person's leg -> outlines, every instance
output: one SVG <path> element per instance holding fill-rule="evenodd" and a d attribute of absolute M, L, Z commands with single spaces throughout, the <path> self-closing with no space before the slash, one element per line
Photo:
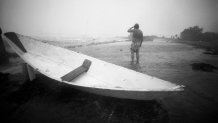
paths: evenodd
<path fill-rule="evenodd" d="M 137 49 L 136 54 L 137 63 L 139 63 L 139 49 Z"/>
<path fill-rule="evenodd" d="M 133 64 L 134 60 L 134 52 L 131 48 L 131 61 Z"/>

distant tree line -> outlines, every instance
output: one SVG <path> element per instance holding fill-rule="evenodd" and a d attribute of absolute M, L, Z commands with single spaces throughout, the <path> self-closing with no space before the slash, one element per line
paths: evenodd
<path fill-rule="evenodd" d="M 199 41 L 209 41 L 218 40 L 218 33 L 212 32 L 204 32 L 203 34 L 203 28 L 201 28 L 198 26 L 193 26 L 195 27 L 190 27 L 186 29 L 183 30 L 180 34 L 180 38 L 183 40 Z"/>

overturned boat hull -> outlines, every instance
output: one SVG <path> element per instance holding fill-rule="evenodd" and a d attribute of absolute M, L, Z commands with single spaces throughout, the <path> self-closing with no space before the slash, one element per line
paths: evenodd
<path fill-rule="evenodd" d="M 179 92 L 183 91 L 183 86 L 179 85 L 154 77 L 144 74 L 122 67 L 79 53 L 59 47 L 51 45 L 47 43 L 24 36 L 11 32 L 5 34 L 4 38 L 8 43 L 22 59 L 36 70 L 45 75 L 60 82 L 62 82 L 70 85 L 77 89 L 101 95 L 114 97 L 121 98 L 143 100 L 148 100 L 159 99 L 169 95 L 170 94 L 176 94 Z"/>

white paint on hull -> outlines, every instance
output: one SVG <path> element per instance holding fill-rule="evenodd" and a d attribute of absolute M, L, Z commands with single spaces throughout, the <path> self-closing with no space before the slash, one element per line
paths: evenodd
<path fill-rule="evenodd" d="M 170 82 L 166 81 L 144 74 L 116 65 L 102 61 L 92 57 L 88 56 L 69 50 L 59 47 L 55 46 L 39 41 L 19 35 L 17 35 L 23 45 L 27 51 L 27 53 L 23 53 L 14 43 L 5 37 L 5 39 L 9 44 L 17 53 L 22 59 L 34 68 L 43 74 L 49 77 L 58 81 L 73 85 L 78 89 L 102 95 L 111 96 L 120 98 L 141 99 L 151 99 L 160 98 L 169 94 L 170 93 L 174 93 L 177 91 L 181 91 L 183 90 L 182 86 L 174 84 Z M 88 72 L 81 75 L 72 81 L 73 82 L 62 81 L 61 77 L 80 66 L 86 58 L 92 62 Z M 140 94 L 142 96 L 136 96 Z"/>

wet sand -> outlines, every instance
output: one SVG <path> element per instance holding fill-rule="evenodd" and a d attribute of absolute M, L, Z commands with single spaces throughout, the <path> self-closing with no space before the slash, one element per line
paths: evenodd
<path fill-rule="evenodd" d="M 5 109 L 0 111 L 7 116 L 7 121 L 20 122 L 84 122 L 169 122 L 173 123 L 182 122 L 209 122 L 213 120 L 217 120 L 216 115 L 218 112 L 217 104 L 218 104 L 217 90 L 218 86 L 218 71 L 210 72 L 201 71 L 192 69 L 191 63 L 206 63 L 218 67 L 218 57 L 204 54 L 205 50 L 194 46 L 182 43 L 162 42 L 144 42 L 140 52 L 140 64 L 130 64 L 130 42 L 119 42 L 115 43 L 96 45 L 92 45 L 80 47 L 73 47 L 68 46 L 68 49 L 83 53 L 103 60 L 112 63 L 141 72 L 153 76 L 178 84 L 182 84 L 186 86 L 183 93 L 176 95 L 172 95 L 161 100 L 147 101 L 140 101 L 119 99 L 95 95 L 79 91 L 50 79 L 40 74 L 37 74 L 37 79 L 33 82 L 27 82 L 24 84 L 14 84 L 22 80 L 17 78 L 23 78 L 22 74 L 19 72 L 9 76 L 13 80 L 5 80 L 5 82 L 10 81 L 9 84 L 3 84 L 6 89 L 1 94 L 1 107 Z M 7 72 L 20 70 L 16 64 L 15 67 Z M 18 70 L 12 70 L 16 68 Z"/>

